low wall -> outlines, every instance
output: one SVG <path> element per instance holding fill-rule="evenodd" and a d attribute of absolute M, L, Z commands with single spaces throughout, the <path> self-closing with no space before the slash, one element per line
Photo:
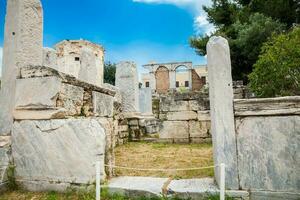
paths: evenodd
<path fill-rule="evenodd" d="M 299 199 L 300 195 L 300 187 L 299 182 L 300 174 L 299 170 L 300 162 L 299 149 L 300 151 L 300 97 L 283 97 L 279 98 L 256 99 L 244 100 L 234 100 L 235 123 L 237 147 L 238 170 L 239 178 L 239 186 L 241 190 L 251 190 L 251 199 L 259 200 L 262 199 Z"/>
<path fill-rule="evenodd" d="M 104 167 L 104 163 L 109 164 L 114 164 L 114 148 L 117 143 L 120 131 L 119 126 L 120 117 L 119 112 L 120 103 L 116 95 L 117 91 L 114 88 L 105 86 L 100 87 L 80 81 L 73 77 L 59 72 L 53 69 L 45 67 L 31 67 L 21 68 L 20 73 L 16 83 L 16 95 L 12 136 L 12 146 L 11 150 L 14 163 L 14 168 L 15 180 L 22 188 L 33 191 L 49 190 L 64 191 L 69 187 L 88 186 L 95 182 L 95 161 L 100 160 L 102 164 L 102 178 L 113 175 L 113 170 Z"/>
<path fill-rule="evenodd" d="M 211 141 L 210 128 L 210 122 L 209 105 L 208 94 L 198 92 L 194 92 L 180 93 L 176 92 L 163 95 L 159 96 L 159 101 L 155 100 L 153 101 L 153 105 L 154 113 L 160 121 L 159 140 L 162 141 L 178 143 L 196 143 L 207 142 Z"/>

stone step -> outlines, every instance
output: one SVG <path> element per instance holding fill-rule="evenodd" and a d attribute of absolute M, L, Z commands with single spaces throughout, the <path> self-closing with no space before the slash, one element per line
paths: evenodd
<path fill-rule="evenodd" d="M 130 196 L 131 197 L 139 197 L 141 196 L 152 197 L 165 195 L 170 197 L 175 196 L 184 199 L 200 200 L 204 200 L 210 195 L 218 194 L 219 190 L 217 186 L 212 178 L 191 179 L 171 180 L 167 178 L 145 177 L 132 177 L 127 176 L 123 177 L 119 177 L 111 179 L 108 184 L 108 191 L 111 193 L 116 193 Z M 249 193 L 245 191 L 226 191 L 226 195 L 242 200 L 249 200 Z"/>

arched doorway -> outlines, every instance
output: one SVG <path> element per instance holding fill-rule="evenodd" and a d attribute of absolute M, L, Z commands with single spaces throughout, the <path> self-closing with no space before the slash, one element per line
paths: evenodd
<path fill-rule="evenodd" d="M 169 71 L 166 67 L 162 66 L 160 66 L 156 71 L 155 75 L 156 83 L 156 89 L 157 93 L 164 93 L 168 92 L 168 91 L 170 87 L 169 75 Z"/>
<path fill-rule="evenodd" d="M 189 70 L 186 66 L 182 65 L 180 66 L 179 66 L 175 69 L 176 77 L 176 82 L 175 86 L 176 84 L 176 89 L 187 89 L 189 88 L 191 83 L 190 82 L 190 77 Z"/>

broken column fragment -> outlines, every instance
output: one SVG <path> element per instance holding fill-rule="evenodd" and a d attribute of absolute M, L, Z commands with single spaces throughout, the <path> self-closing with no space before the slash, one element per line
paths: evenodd
<path fill-rule="evenodd" d="M 122 107 L 123 111 L 128 113 L 133 112 L 139 112 L 139 86 L 137 68 L 135 63 L 133 62 L 125 61 L 117 64 L 116 73 L 116 85 L 120 90 L 122 98 Z"/>

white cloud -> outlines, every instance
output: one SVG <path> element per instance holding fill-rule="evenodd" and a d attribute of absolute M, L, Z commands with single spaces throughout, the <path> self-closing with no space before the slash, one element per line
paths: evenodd
<path fill-rule="evenodd" d="M 207 21 L 207 16 L 202 7 L 211 5 L 211 0 L 133 0 L 133 2 L 143 3 L 162 4 L 172 4 L 182 8 L 188 9 L 188 10 L 192 11 L 195 16 L 194 21 L 194 27 L 196 34 L 208 34 L 212 33 L 215 29 L 214 30 L 214 26 Z"/>
<path fill-rule="evenodd" d="M 0 78 L 2 74 L 2 63 L 3 53 L 3 49 L 4 48 L 0 47 Z"/>

